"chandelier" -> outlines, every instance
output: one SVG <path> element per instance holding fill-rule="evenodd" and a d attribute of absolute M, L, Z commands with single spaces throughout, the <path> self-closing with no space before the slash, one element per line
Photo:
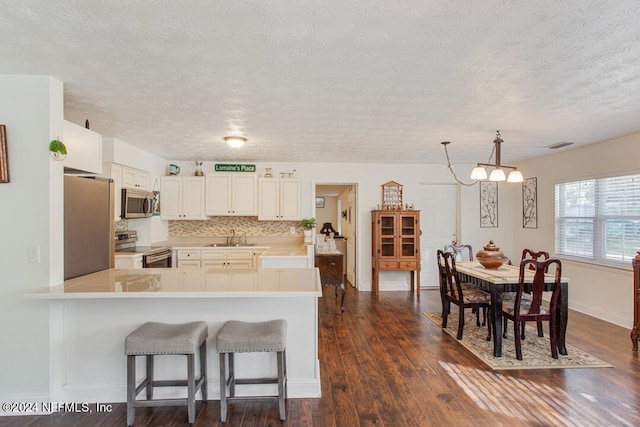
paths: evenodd
<path fill-rule="evenodd" d="M 523 174 L 514 166 L 503 165 L 500 163 L 501 159 L 501 144 L 504 142 L 498 129 L 496 132 L 496 136 L 493 142 L 494 146 L 488 162 L 495 156 L 495 163 L 477 163 L 477 166 L 472 170 L 470 178 L 474 180 L 486 180 L 487 176 L 490 181 L 506 181 L 510 183 L 516 183 L 523 182 Z M 451 141 L 445 141 L 440 144 L 443 144 L 448 163 L 448 167 L 457 182 L 466 185 L 474 185 L 472 184 L 464 184 L 458 179 L 453 170 L 448 155 L 447 146 Z M 505 173 L 505 169 L 510 170 L 508 178 Z M 487 169 L 492 170 L 488 176 L 487 174 Z"/>
<path fill-rule="evenodd" d="M 494 140 L 495 164 L 482 163 L 478 163 L 476 168 L 473 169 L 470 178 L 477 180 L 483 180 L 487 179 L 487 171 L 484 167 L 494 168 L 489 175 L 489 181 L 505 181 L 513 183 L 522 182 L 523 180 L 523 175 L 516 167 L 503 165 L 500 164 L 501 154 L 501 144 L 504 142 L 501 138 L 500 132 L 498 129 Z M 510 169 L 511 171 L 506 179 L 504 169 Z"/>

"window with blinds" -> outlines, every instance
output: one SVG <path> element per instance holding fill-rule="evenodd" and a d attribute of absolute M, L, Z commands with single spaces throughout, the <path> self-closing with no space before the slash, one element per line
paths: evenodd
<path fill-rule="evenodd" d="M 605 264 L 622 265 L 628 266 L 640 248 L 640 174 L 587 180 L 555 184 L 555 249 L 557 254 L 588 259 Z"/>

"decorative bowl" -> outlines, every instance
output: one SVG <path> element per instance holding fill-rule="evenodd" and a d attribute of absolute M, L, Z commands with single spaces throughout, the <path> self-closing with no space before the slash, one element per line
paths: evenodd
<path fill-rule="evenodd" d="M 499 249 L 499 247 L 496 247 L 492 239 L 489 244 L 483 247 L 483 250 L 477 252 L 476 257 L 479 263 L 488 269 L 496 269 L 498 268 L 508 261 L 508 259 Z"/>

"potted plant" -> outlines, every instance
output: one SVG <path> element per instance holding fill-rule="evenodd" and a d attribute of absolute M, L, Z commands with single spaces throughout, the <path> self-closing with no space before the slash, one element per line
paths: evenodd
<path fill-rule="evenodd" d="M 304 228 L 308 230 L 311 230 L 316 227 L 317 223 L 315 218 L 306 218 L 301 220 L 301 223 Z"/>
<path fill-rule="evenodd" d="M 315 218 L 306 218 L 301 220 L 301 225 L 305 228 L 304 233 L 305 238 L 304 239 L 305 243 L 311 243 L 312 241 L 311 236 L 312 238 L 312 232 L 313 228 L 315 228 L 317 223 Z"/>
<path fill-rule="evenodd" d="M 63 142 L 56 140 L 52 140 L 49 145 L 49 149 L 51 157 L 55 159 L 60 161 L 65 159 L 67 154 L 67 149 Z"/>

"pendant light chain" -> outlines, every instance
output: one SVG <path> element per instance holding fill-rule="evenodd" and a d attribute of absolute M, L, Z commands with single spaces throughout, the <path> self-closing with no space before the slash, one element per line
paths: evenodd
<path fill-rule="evenodd" d="M 466 186 L 470 187 L 478 183 L 480 181 L 476 181 L 472 183 L 465 183 L 461 181 L 460 180 L 457 176 L 452 167 L 447 148 L 447 145 L 451 142 L 447 141 L 445 141 L 441 143 L 444 147 L 445 153 L 447 160 L 447 166 L 449 170 L 453 176 L 456 182 L 464 186 Z"/>

